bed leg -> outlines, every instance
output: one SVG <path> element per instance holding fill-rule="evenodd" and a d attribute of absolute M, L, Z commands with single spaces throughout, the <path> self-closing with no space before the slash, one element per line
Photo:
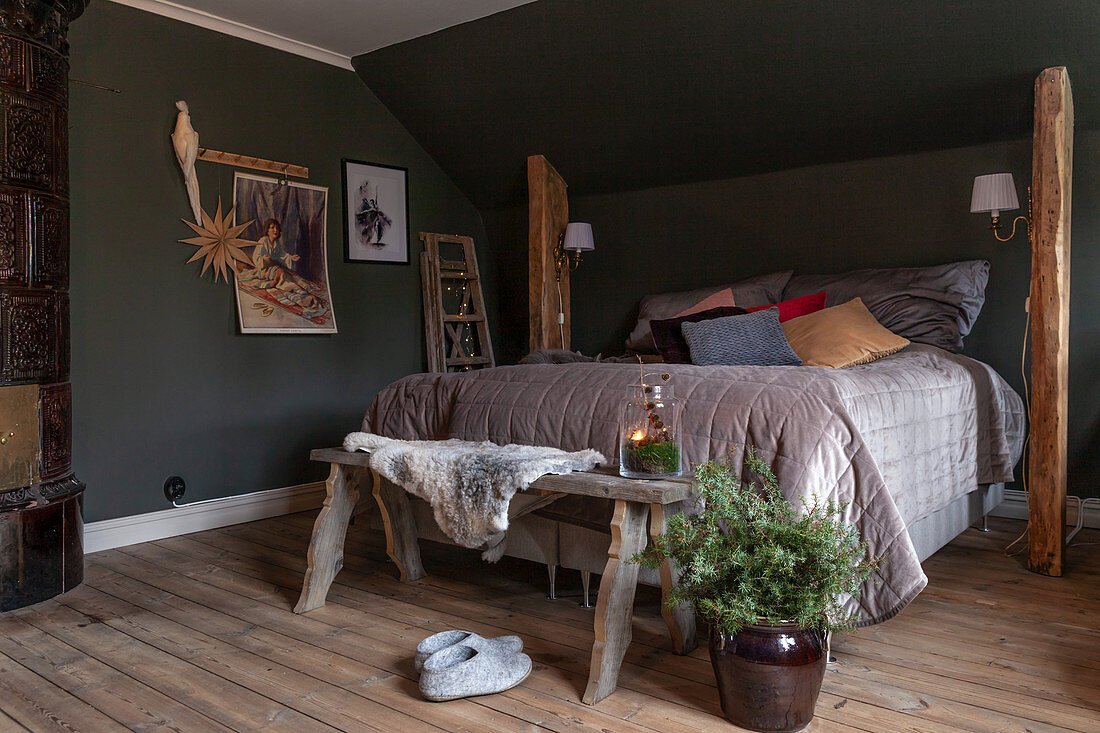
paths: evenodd
<path fill-rule="evenodd" d="M 580 605 L 583 608 L 592 608 L 593 606 L 590 602 L 590 587 L 591 571 L 580 570 L 582 586 L 582 601 Z"/>
<path fill-rule="evenodd" d="M 550 600 L 555 600 L 558 598 L 556 594 L 556 579 L 557 565 L 551 564 L 547 564 L 547 568 L 549 580 L 549 591 L 547 597 Z"/>
<path fill-rule="evenodd" d="M 831 654 L 831 643 L 832 631 L 826 632 L 825 643 L 825 650 L 827 665 L 834 665 L 838 660 Z"/>
<path fill-rule="evenodd" d="M 982 524 L 978 531 L 987 533 L 991 531 L 988 525 L 988 514 L 983 514 L 982 519 Z"/>

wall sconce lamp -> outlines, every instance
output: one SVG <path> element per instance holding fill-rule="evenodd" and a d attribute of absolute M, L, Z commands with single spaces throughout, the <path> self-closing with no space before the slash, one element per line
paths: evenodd
<path fill-rule="evenodd" d="M 1012 223 L 1012 232 L 1005 238 L 1000 237 L 998 232 L 1002 227 L 1000 220 L 1000 212 L 1019 209 L 1019 203 L 1012 173 L 998 173 L 977 176 L 974 181 L 971 206 L 971 213 L 988 213 L 992 216 L 990 228 L 997 240 L 1004 242 L 1011 240 L 1015 234 L 1017 224 L 1021 219 L 1026 223 L 1028 240 L 1032 240 L 1031 199 L 1030 185 L 1028 189 L 1028 208 L 1027 215 L 1017 216 Z"/>
<path fill-rule="evenodd" d="M 559 236 L 557 245 L 554 251 L 555 268 L 557 281 L 560 282 L 563 270 L 575 271 L 579 265 L 582 252 L 594 250 L 594 243 L 591 225 L 587 223 L 580 223 L 570 222 L 565 229 Z"/>

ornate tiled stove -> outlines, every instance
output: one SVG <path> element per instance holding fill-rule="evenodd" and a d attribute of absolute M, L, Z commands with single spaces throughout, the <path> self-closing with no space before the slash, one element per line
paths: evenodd
<path fill-rule="evenodd" d="M 69 300 L 68 81 L 67 25 L 83 11 L 87 0 L 4 0 L 0 5 L 0 611 L 8 611 L 53 597 L 81 583 L 83 575 L 82 522 L 83 486 L 71 469 L 71 392 L 69 380 Z"/>

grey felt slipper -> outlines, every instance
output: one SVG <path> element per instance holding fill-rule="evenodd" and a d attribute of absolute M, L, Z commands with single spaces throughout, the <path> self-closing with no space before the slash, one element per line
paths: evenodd
<path fill-rule="evenodd" d="M 487 650 L 494 649 L 501 652 L 514 653 L 520 652 L 523 647 L 523 641 L 517 636 L 504 636 L 487 639 L 471 632 L 459 630 L 451 630 L 435 634 L 423 640 L 418 644 L 415 656 L 415 667 L 418 672 L 422 671 L 425 662 L 431 655 L 448 647 L 461 643 L 478 650 Z"/>
<path fill-rule="evenodd" d="M 521 653 L 501 652 L 494 649 L 479 650 L 463 644 L 455 644 L 433 654 L 426 660 L 420 679 L 420 689 L 426 699 L 432 701 L 446 701 L 475 696 L 493 694 L 512 688 L 527 678 L 532 668 L 531 657 Z"/>

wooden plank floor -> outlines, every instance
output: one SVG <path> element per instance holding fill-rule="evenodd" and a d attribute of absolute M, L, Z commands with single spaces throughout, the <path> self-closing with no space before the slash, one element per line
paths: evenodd
<path fill-rule="evenodd" d="M 592 637 L 592 610 L 579 608 L 574 597 L 546 601 L 544 568 L 509 558 L 489 569 L 472 552 L 423 542 L 427 579 L 402 585 L 385 557 L 383 537 L 361 525 L 350 530 L 346 563 L 323 608 L 301 617 L 290 612 L 299 592 L 313 516 L 310 512 L 90 555 L 85 585 L 59 599 L 0 616 L 0 730 L 63 731 L 167 730 L 178 731 L 517 731 L 521 730 L 688 731 L 733 730 L 721 715 L 705 648 L 683 658 L 671 654 L 655 588 L 639 589 L 634 636 L 616 693 L 593 708 L 581 704 Z M 1031 574 L 999 551 L 1022 528 L 1019 522 L 995 519 L 991 535 L 970 530 L 927 562 L 930 587 L 896 619 L 837 640 L 811 731 L 1100 731 L 1100 545 L 1071 548 L 1068 576 L 1057 580 Z M 411 655 L 417 642 L 431 633 L 456 626 L 485 635 L 520 634 L 536 665 L 524 684 L 503 694 L 447 703 L 429 703 L 419 699 Z M 580 592 L 575 572 L 559 573 L 559 593 Z M 1081 533 L 1079 542 L 1097 543 L 1100 530 Z"/>

